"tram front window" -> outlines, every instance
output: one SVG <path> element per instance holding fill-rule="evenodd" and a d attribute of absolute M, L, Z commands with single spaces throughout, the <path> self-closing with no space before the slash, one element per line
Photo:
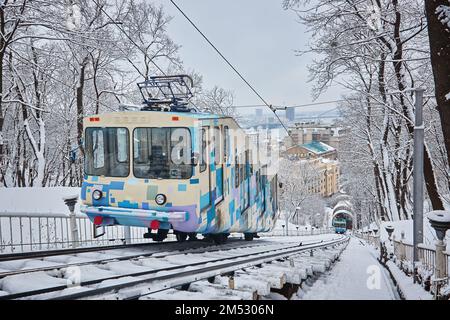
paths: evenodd
<path fill-rule="evenodd" d="M 88 175 L 118 177 L 127 177 L 129 174 L 129 136 L 128 129 L 124 128 L 97 128 L 91 127 L 86 129 L 85 134 L 85 151 L 86 155 L 85 160 L 85 173 Z"/>
<path fill-rule="evenodd" d="M 163 179 L 188 179 L 192 176 L 191 155 L 191 138 L 189 130 L 185 128 L 135 128 L 133 135 L 133 166 L 134 176 L 138 178 Z"/>

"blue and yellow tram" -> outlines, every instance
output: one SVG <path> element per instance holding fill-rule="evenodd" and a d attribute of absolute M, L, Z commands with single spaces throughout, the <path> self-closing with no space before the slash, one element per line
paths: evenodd
<path fill-rule="evenodd" d="M 84 137 L 85 171 L 81 194 L 83 203 L 82 210 L 96 226 L 122 225 L 149 228 L 147 236 L 161 242 L 172 228 L 180 241 L 198 233 L 211 236 L 215 241 L 222 242 L 230 232 L 242 232 L 247 240 L 251 240 L 256 233 L 269 231 L 273 228 L 277 213 L 277 175 L 269 175 L 266 166 L 262 165 L 254 155 L 254 147 L 246 134 L 231 117 L 196 112 L 152 110 L 145 108 L 138 111 L 127 111 L 107 113 L 84 118 Z"/>

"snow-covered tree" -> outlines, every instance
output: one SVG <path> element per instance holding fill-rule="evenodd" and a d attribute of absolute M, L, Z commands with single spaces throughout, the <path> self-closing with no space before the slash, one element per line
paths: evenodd
<path fill-rule="evenodd" d="M 315 53 L 318 57 L 310 67 L 311 78 L 315 83 L 313 94 L 317 97 L 332 84 L 337 84 L 354 92 L 341 106 L 344 117 L 344 124 L 351 127 L 347 150 L 340 156 L 345 171 L 353 174 L 359 173 L 371 174 L 371 179 L 356 180 L 357 184 L 366 183 L 365 190 L 372 193 L 375 198 L 377 218 L 391 220 L 405 219 L 411 216 L 412 139 L 414 128 L 414 97 L 409 88 L 422 86 L 427 90 L 425 95 L 433 95 L 433 79 L 428 56 L 429 49 L 424 12 L 423 0 L 408 1 L 388 0 L 384 1 L 328 0 L 309 1 L 293 0 L 284 0 L 284 7 L 294 10 L 302 21 L 310 30 L 313 40 L 308 50 L 299 53 Z M 449 173 L 436 174 L 435 168 L 442 159 L 438 141 L 441 129 L 434 121 L 436 116 L 431 113 L 436 101 L 427 98 L 425 102 L 426 142 L 424 162 L 425 182 L 428 198 L 435 209 L 442 209 L 444 196 L 448 192 Z M 432 123 L 438 133 L 437 138 L 429 135 Z"/>
<path fill-rule="evenodd" d="M 282 186 L 279 191 L 279 199 L 280 209 L 287 215 L 289 220 L 295 219 L 292 221 L 297 223 L 297 218 L 302 219 L 298 222 L 304 222 L 307 217 L 311 214 L 310 206 L 303 204 L 310 199 L 318 199 L 313 189 L 316 183 L 321 178 L 318 169 L 310 161 L 302 160 L 297 161 L 284 158 L 280 158 L 279 163 L 278 179 Z M 324 202 L 322 208 L 322 209 L 326 208 Z M 299 216 L 294 218 L 296 212 Z"/>

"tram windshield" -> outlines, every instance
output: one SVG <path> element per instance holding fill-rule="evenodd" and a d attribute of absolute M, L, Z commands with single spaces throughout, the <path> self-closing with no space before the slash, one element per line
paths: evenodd
<path fill-rule="evenodd" d="M 346 228 L 346 221 L 344 220 L 336 220 L 335 219 L 334 224 L 335 227 Z"/>
<path fill-rule="evenodd" d="M 191 138 L 190 131 L 186 128 L 135 128 L 133 135 L 133 166 L 134 176 L 138 178 L 161 179 L 188 179 L 192 176 L 191 155 Z"/>
<path fill-rule="evenodd" d="M 86 129 L 85 136 L 85 173 L 88 175 L 102 176 L 119 177 L 127 177 L 129 174 L 129 133 L 127 128 L 101 128 L 91 127 Z"/>

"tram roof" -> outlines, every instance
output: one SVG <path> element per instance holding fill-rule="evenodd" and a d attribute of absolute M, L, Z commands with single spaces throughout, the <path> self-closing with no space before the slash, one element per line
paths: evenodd
<path fill-rule="evenodd" d="M 107 116 L 105 117 L 114 116 L 127 116 L 134 115 L 132 116 L 141 115 L 147 116 L 154 115 L 160 115 L 177 116 L 182 117 L 202 120 L 203 119 L 217 119 L 232 118 L 229 116 L 221 115 L 203 112 L 180 112 L 158 111 L 118 111 L 114 112 L 109 112 L 103 113 L 96 115 L 90 115 L 85 118 L 100 116 L 98 117 Z"/>

